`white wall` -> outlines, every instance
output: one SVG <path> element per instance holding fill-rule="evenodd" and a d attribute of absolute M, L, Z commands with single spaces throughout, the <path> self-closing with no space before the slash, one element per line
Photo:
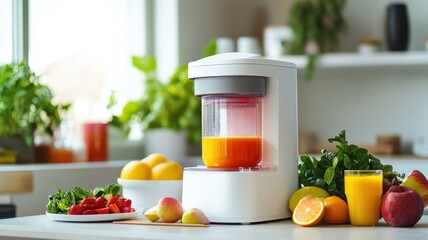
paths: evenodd
<path fill-rule="evenodd" d="M 410 145 L 416 137 L 423 133 L 428 136 L 428 126 L 426 122 L 428 118 L 428 108 L 424 105 L 428 104 L 428 67 L 415 67 L 399 68 L 389 67 L 384 69 L 370 68 L 356 68 L 351 70 L 335 69 L 317 69 L 317 77 L 309 82 L 303 80 L 299 81 L 299 126 L 301 130 L 312 131 L 316 132 L 320 140 L 326 142 L 327 138 L 335 136 L 343 129 L 347 130 L 347 136 L 352 142 L 361 143 L 375 143 L 376 134 L 400 134 L 406 152 L 410 152 Z"/>

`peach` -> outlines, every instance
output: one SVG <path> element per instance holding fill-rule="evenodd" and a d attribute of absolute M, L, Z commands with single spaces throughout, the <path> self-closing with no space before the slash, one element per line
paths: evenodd
<path fill-rule="evenodd" d="M 170 197 L 165 197 L 161 199 L 160 199 L 157 205 L 157 213 L 161 221 L 167 223 L 174 223 L 181 219 L 181 218 L 183 214 L 183 209 L 182 205 L 180 201 L 174 198 Z"/>
<path fill-rule="evenodd" d="M 186 210 L 183 215 L 182 218 L 182 223 L 185 224 L 204 224 L 206 225 L 210 223 L 209 219 L 207 217 L 204 212 L 200 209 L 196 208 L 191 208 L 187 210 Z"/>
<path fill-rule="evenodd" d="M 145 218 L 152 222 L 155 222 L 159 220 L 160 219 L 157 213 L 157 205 L 156 205 L 152 207 L 146 211 L 144 213 Z"/>

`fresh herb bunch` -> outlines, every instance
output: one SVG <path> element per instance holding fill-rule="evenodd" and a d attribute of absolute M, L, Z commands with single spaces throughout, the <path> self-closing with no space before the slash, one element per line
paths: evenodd
<path fill-rule="evenodd" d="M 61 121 L 61 113 L 68 110 L 70 104 L 62 104 L 57 105 L 52 103 L 53 95 L 49 87 L 40 83 L 39 78 L 30 68 L 26 62 L 14 63 L 0 66 L 0 137 L 14 136 L 18 135 L 22 136 L 26 144 L 30 146 L 33 142 L 34 131 L 37 129 L 52 136 L 54 129 L 60 125 Z"/>
<path fill-rule="evenodd" d="M 335 195 L 347 200 L 344 192 L 344 170 L 382 170 L 384 178 L 388 179 L 394 184 L 398 183 L 406 176 L 395 171 L 391 165 L 383 165 L 379 159 L 368 153 L 368 150 L 349 143 L 346 139 L 346 133 L 343 129 L 338 136 L 328 139 L 329 143 L 337 142 L 337 152 L 333 153 L 326 150 L 322 150 L 322 155 L 319 160 L 314 157 L 304 156 L 300 158 L 301 162 L 298 167 L 299 171 L 299 184 L 302 186 L 316 186 L 324 189 L 332 195 Z"/>
<path fill-rule="evenodd" d="M 314 71 L 316 61 L 321 53 L 323 53 L 333 49 L 339 45 L 339 37 L 346 27 L 346 23 L 342 14 L 346 1 L 344 0 L 296 0 L 289 12 L 288 26 L 293 30 L 294 36 L 290 44 L 290 54 L 307 54 L 308 58 L 308 63 L 306 68 L 305 77 L 307 79 L 311 79 Z"/>
<path fill-rule="evenodd" d="M 62 213 L 67 214 L 69 210 L 72 205 L 77 204 L 84 198 L 91 197 L 95 197 L 106 196 L 112 195 L 115 197 L 119 194 L 121 189 L 119 184 L 111 184 L 104 188 L 99 188 L 101 187 L 96 188 L 92 191 L 88 191 L 81 187 L 77 186 L 71 191 L 64 191 L 59 189 L 56 194 L 50 195 L 48 198 L 48 202 L 46 208 L 49 213 Z"/>

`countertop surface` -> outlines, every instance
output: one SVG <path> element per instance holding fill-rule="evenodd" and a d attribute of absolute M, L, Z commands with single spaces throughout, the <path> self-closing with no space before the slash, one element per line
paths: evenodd
<path fill-rule="evenodd" d="M 57 239 L 150 239 L 172 239 L 177 240 L 184 239 L 188 240 L 197 239 L 268 239 L 272 240 L 277 239 L 285 239 L 320 240 L 325 239 L 332 240 L 336 239 L 345 240 L 367 240 L 371 239 L 406 240 L 419 240 L 428 238 L 428 216 L 423 216 L 421 220 L 412 228 L 397 228 L 389 227 L 382 220 L 376 227 L 357 227 L 349 225 L 330 225 L 320 224 L 314 227 L 303 227 L 296 225 L 290 220 L 285 220 L 245 225 L 235 224 L 212 224 L 206 227 L 157 226 L 114 224 L 109 222 L 91 223 L 81 223 L 59 222 L 50 220 L 44 215 L 37 215 L 35 216 L 13 218 L 0 220 L 0 238 L 7 237 Z"/>

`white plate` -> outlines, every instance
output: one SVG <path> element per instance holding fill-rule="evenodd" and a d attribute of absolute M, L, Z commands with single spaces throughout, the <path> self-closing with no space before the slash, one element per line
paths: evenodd
<path fill-rule="evenodd" d="M 141 216 L 140 215 L 142 211 L 138 210 L 134 211 L 136 212 L 125 213 L 107 214 L 101 214 L 81 215 L 77 215 L 59 214 L 55 214 L 46 212 L 48 219 L 57 221 L 74 222 L 94 222 L 109 221 L 120 220 L 136 218 L 136 217 Z"/>

